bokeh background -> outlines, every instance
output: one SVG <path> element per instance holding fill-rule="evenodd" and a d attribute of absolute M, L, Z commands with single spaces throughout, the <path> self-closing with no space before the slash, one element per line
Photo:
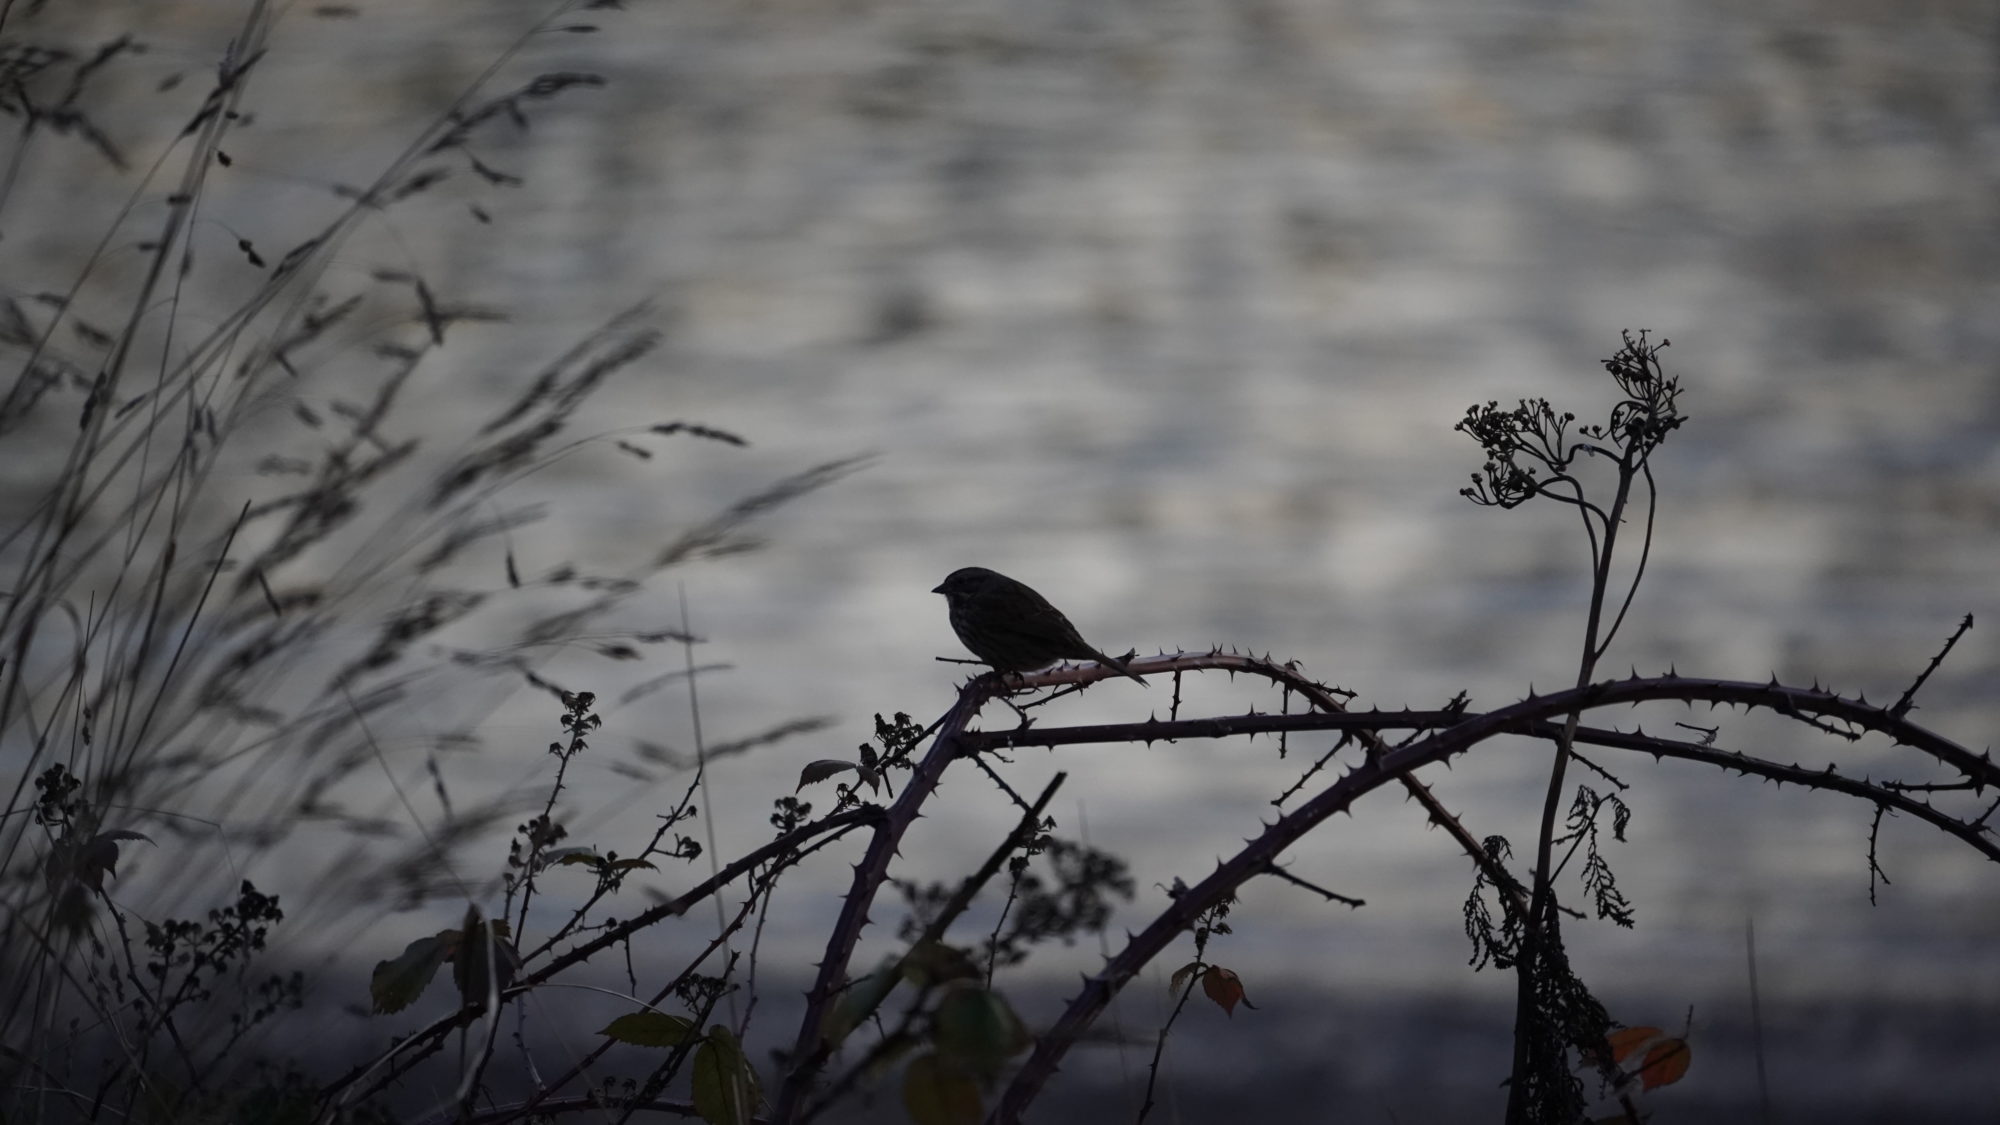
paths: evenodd
<path fill-rule="evenodd" d="M 460 328 L 407 398 L 409 428 L 443 433 L 494 412 L 571 341 L 643 298 L 665 345 L 593 403 L 580 429 L 684 418 L 744 435 L 748 449 L 687 442 L 647 462 L 587 449 L 524 486 L 550 518 L 512 541 L 522 565 L 632 570 L 687 526 L 789 472 L 862 453 L 868 467 L 760 522 L 764 549 L 680 568 L 628 603 L 632 628 L 690 624 L 702 637 L 701 717 L 711 741 L 818 715 L 823 729 L 716 764 L 710 809 L 725 857 L 764 839 L 768 805 L 811 759 L 846 755 L 881 711 L 935 717 L 963 672 L 933 584 L 957 565 L 984 564 L 1035 584 L 1108 650 L 1238 647 L 1294 660 L 1374 706 L 1498 705 L 1573 678 L 1586 590 L 1582 532 L 1560 505 L 1497 514 L 1456 495 L 1480 456 L 1452 427 L 1470 403 L 1544 395 L 1588 417 L 1612 401 L 1598 365 L 1628 328 L 1665 336 L 1692 422 L 1665 447 L 1652 562 L 1609 666 L 1900 693 L 1966 612 L 1981 619 L 1926 689 L 1920 719 L 1978 749 L 2000 716 L 1991 615 L 2000 584 L 2000 12 L 1990 3 L 1392 0 L 633 2 L 531 37 L 501 72 L 594 71 L 608 83 L 537 109 L 530 130 L 486 138 L 478 155 L 526 182 L 505 190 L 466 177 L 363 228 L 325 276 L 328 291 L 393 268 L 511 319 Z M 1695 1071 L 1661 1113 L 1750 1118 L 1746 926 L 1754 922 L 1770 1091 L 1782 1118 L 1957 1121 L 2000 1095 L 2000 872 L 1923 827 L 1887 820 L 1871 907 L 1867 807 L 1695 769 L 1605 756 L 1635 813 L 1630 842 L 1610 853 L 1639 925 L 1575 925 L 1570 947 L 1622 1022 L 1695 1027 Z M 1195 1012 L 1176 1030 L 1174 1109 L 1188 1120 L 1318 1120 L 1327 1105 L 1389 1121 L 1497 1111 L 1511 978 L 1469 969 L 1459 910 L 1472 873 L 1447 840 L 1387 793 L 1293 855 L 1296 873 L 1369 903 L 1351 912 L 1275 882 L 1250 889 L 1216 958 L 1244 976 L 1257 1012 Z M 548 10 L 522 0 L 289 10 L 254 78 L 255 122 L 233 137 L 205 238 L 284 248 L 332 210 Z M 1312 745 L 1279 762 L 1269 741 L 1023 753 L 1011 768 L 1021 789 L 1065 768 L 1062 829 L 1131 859 L 1140 891 L 1120 926 L 1152 916 L 1174 876 L 1194 878 L 1258 827 Z M 131 31 L 149 48 L 102 87 L 107 127 L 143 169 L 196 105 L 239 8 L 233 3 L 76 4 L 40 17 L 81 38 Z M 683 689 L 611 702 L 680 659 L 659 667 L 549 660 L 545 673 L 604 696 L 607 728 L 565 800 L 594 843 L 646 832 L 656 799 L 617 768 L 638 740 L 692 749 Z M 38 150 L 9 186 L 0 281 L 18 297 L 64 284 L 105 224 L 49 217 L 126 199 L 138 182 L 81 147 Z M 389 718 L 377 737 L 403 748 L 475 728 L 482 748 L 442 761 L 463 799 L 532 786 L 555 728 L 547 698 L 485 683 Z M 1432 781 L 1475 832 L 1531 842 L 1547 750 L 1494 744 Z M 955 777 L 908 855 L 910 876 L 945 878 L 977 861 L 1013 820 L 990 784 Z M 411 915 L 356 908 L 286 940 L 332 972 L 360 970 L 462 911 L 449 902 Z M 1923 774 L 1893 753 L 1726 713 L 1644 718 L 1720 725 L 1724 745 L 1886 777 Z M 773 980 L 813 962 L 846 868 L 805 871 L 765 939 Z M 1130 1091 L 1148 1050 L 1107 1047 L 1066 1074 L 1072 1111 Z M 1102 952 L 1090 943 L 1034 963 L 1013 985 L 1042 1018 Z M 1163 708 L 1165 691 L 1106 685 L 1040 721 L 1136 719 Z M 310 898 L 316 853 L 297 839 L 255 859 L 271 889 Z M 0 472 L 10 513 L 32 497 L 44 445 L 17 433 Z M 1138 985 L 1117 1018 L 1133 1037 L 1155 1028 L 1166 989 Z M 1192 707 L 1276 706 L 1240 685 L 1200 684 Z M 319 1017 L 359 1036 L 382 1027 L 332 1008 Z M 401 816 L 386 783 L 352 802 Z M 337 399 L 342 368 L 298 392 Z"/>

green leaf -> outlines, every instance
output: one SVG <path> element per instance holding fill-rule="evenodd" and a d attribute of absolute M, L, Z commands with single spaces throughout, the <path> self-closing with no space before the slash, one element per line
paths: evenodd
<path fill-rule="evenodd" d="M 933 1041 L 940 1055 L 975 1075 L 990 1076 L 997 1074 L 1008 1059 L 1030 1045 L 1032 1040 L 1004 997 L 995 992 L 975 987 L 961 985 L 950 988 L 939 1002 L 932 1019 Z"/>
<path fill-rule="evenodd" d="M 52 888 L 59 889 L 64 880 L 72 879 L 94 891 L 102 891 L 105 875 L 116 875 L 115 867 L 119 856 L 118 841 L 139 840 L 155 844 L 149 837 L 132 830 L 113 830 L 97 834 L 87 841 L 63 842 L 52 851 L 45 865 L 45 873 Z"/>
<path fill-rule="evenodd" d="M 877 971 L 851 983 L 827 1010 L 822 1026 L 822 1034 L 828 1044 L 836 1047 L 877 1009 L 899 982 L 900 976 L 893 970 L 897 960 L 889 957 Z"/>
<path fill-rule="evenodd" d="M 376 1013 L 389 1014 L 404 1010 L 421 995 L 445 960 L 447 947 L 442 934 L 414 940 L 396 959 L 377 963 L 372 975 L 370 989 L 373 1009 Z"/>
<path fill-rule="evenodd" d="M 905 1073 L 903 1095 L 906 1110 L 917 1125 L 978 1125 L 983 1115 L 979 1085 L 973 1076 L 933 1053 L 927 1053 L 912 1060 Z"/>
<path fill-rule="evenodd" d="M 692 1079 L 694 1104 L 697 1112 L 709 1125 L 748 1125 L 763 1100 L 755 1072 L 744 1057 L 740 1045 L 728 1027 L 718 1024 L 712 1026 L 695 1054 Z"/>
<path fill-rule="evenodd" d="M 865 1080 L 871 1083 L 878 1082 L 901 1066 L 905 1058 L 924 1045 L 921 1039 L 911 1033 L 892 1034 L 870 1048 L 863 1073 Z"/>
<path fill-rule="evenodd" d="M 484 1003 L 490 992 L 506 989 L 518 973 L 522 963 L 518 952 L 506 937 L 509 931 L 505 919 L 482 921 L 477 907 L 469 907 L 463 930 L 447 933 L 459 938 L 450 951 L 454 980 L 466 1005 Z"/>
<path fill-rule="evenodd" d="M 810 762 L 803 768 L 798 785 L 795 789 L 795 793 L 803 789 L 805 785 L 815 783 L 847 771 L 854 771 L 859 768 L 853 763 L 835 759 L 823 759 Z"/>
<path fill-rule="evenodd" d="M 902 962 L 903 977 L 919 985 L 943 984 L 960 980 L 974 980 L 982 978 L 983 974 L 979 966 L 964 949 L 936 941 L 922 941 L 913 946 Z"/>
<path fill-rule="evenodd" d="M 567 866 L 595 866 L 601 861 L 593 846 L 577 846 L 550 850 L 540 856 L 540 865 L 544 867 L 560 865 Z"/>
<path fill-rule="evenodd" d="M 692 1022 L 686 1018 L 649 1010 L 643 1010 L 618 1017 L 598 1033 L 620 1042 L 645 1047 L 672 1047 L 681 1045 L 696 1033 Z"/>

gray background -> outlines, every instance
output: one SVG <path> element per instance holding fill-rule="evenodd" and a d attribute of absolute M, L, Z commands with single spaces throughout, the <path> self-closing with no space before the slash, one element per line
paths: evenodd
<path fill-rule="evenodd" d="M 509 310 L 510 324 L 461 327 L 412 395 L 410 429 L 447 433 L 495 410 L 566 344 L 641 296 L 652 299 L 667 344 L 595 403 L 580 430 L 683 417 L 746 435 L 750 449 L 675 444 L 647 465 L 588 449 L 528 485 L 554 517 L 513 544 L 531 572 L 563 559 L 629 573 L 682 528 L 783 473 L 862 451 L 872 466 L 760 524 L 767 550 L 680 569 L 631 602 L 629 628 L 675 623 L 682 581 L 709 658 L 735 666 L 701 681 L 710 740 L 823 714 L 826 730 L 723 763 L 712 780 L 724 856 L 764 838 L 767 801 L 810 759 L 846 755 L 877 711 L 942 712 L 959 671 L 935 582 L 971 562 L 1030 581 L 1112 651 L 1237 646 L 1286 658 L 1380 706 L 1498 705 L 1572 678 L 1585 594 L 1583 538 L 1566 508 L 1479 511 L 1456 497 L 1478 451 L 1450 428 L 1470 402 L 1544 394 L 1588 417 L 1610 403 L 1598 366 L 1627 327 L 1666 335 L 1692 421 L 1661 454 L 1662 505 L 1650 573 L 1608 667 L 1827 684 L 1893 699 L 1964 613 L 1991 615 L 2000 532 L 2000 316 L 2000 15 L 1987 3 L 735 3 L 698 0 L 588 15 L 606 34 L 538 36 L 503 73 L 594 69 L 611 81 L 538 110 L 528 135 L 484 140 L 479 156 L 528 180 L 514 193 L 458 182 L 363 229 L 323 283 L 356 287 L 378 266 L 420 271 L 441 294 Z M 1743 1106 L 1744 924 L 1755 919 L 1778 1106 L 1828 1119 L 1991 1105 L 1968 1061 L 1991 1055 L 2000 990 L 1995 871 L 1916 824 L 1884 825 L 1882 905 L 1868 907 L 1866 807 L 1697 769 L 1606 756 L 1636 813 L 1631 843 L 1612 853 L 1639 927 L 1575 926 L 1570 945 L 1621 1021 L 1676 1027 L 1694 1009 L 1699 1096 Z M 1245 1049 L 1253 1072 L 1405 1045 L 1320 1093 L 1422 1117 L 1431 1083 L 1493 1106 L 1509 978 L 1468 970 L 1458 911 L 1471 875 L 1448 841 L 1387 793 L 1292 855 L 1299 874 L 1369 902 L 1351 913 L 1274 883 L 1251 887 L 1216 958 L 1241 972 L 1262 1010 L 1182 1028 L 1190 1053 Z M 365 179 L 543 9 L 488 2 L 363 11 L 352 21 L 286 17 L 209 210 L 271 255 L 339 205 L 326 186 Z M 1153 884 L 1198 875 L 1250 833 L 1298 768 L 1263 742 L 1022 753 L 1016 787 L 1071 770 L 1058 818 L 1135 863 L 1135 926 L 1163 901 Z M 641 668 L 552 659 L 543 670 L 606 697 L 607 728 L 569 795 L 574 842 L 630 842 L 658 805 L 613 768 L 635 739 L 691 746 L 680 689 L 617 708 L 607 702 L 679 658 Z M 555 718 L 546 700 L 486 683 L 397 716 L 380 738 L 404 749 L 476 723 L 485 748 L 443 763 L 463 799 L 534 783 Z M 135 30 L 153 51 L 124 74 L 137 91 L 178 70 L 190 81 L 119 122 L 128 137 L 166 137 L 195 103 L 236 6 L 210 3 L 81 6 L 72 27 Z M 123 201 L 135 181 L 42 150 L 13 191 L 0 266 L 11 294 L 57 286 L 103 224 L 25 222 L 69 200 Z M 1531 842 L 1547 751 L 1524 743 L 1491 745 L 1433 782 L 1476 832 Z M 977 861 L 1013 820 L 989 784 L 968 772 L 907 850 L 910 874 L 943 878 Z M 1982 624 L 1927 688 L 1920 719 L 1978 749 L 1996 716 L 1994 633 Z M 1692 716 L 1761 755 L 1911 778 L 1907 759 L 1731 714 Z M 765 937 L 774 966 L 814 961 L 845 868 L 830 862 L 804 875 Z M 457 915 L 451 904 L 382 923 L 366 912 L 289 939 L 364 964 Z M 1040 721 L 1135 719 L 1165 707 L 1165 692 L 1109 685 Z M 319 881 L 310 831 L 257 862 L 271 883 Z M 1016 985 L 1053 1001 L 1097 948 L 1054 955 Z M 1190 688 L 1190 705 L 1219 711 L 1276 700 L 1221 682 Z M 298 394 L 331 399 L 366 366 L 315 371 Z M 379 776 L 357 780 L 353 803 L 400 816 Z M 20 496 L 35 473 L 24 455 L 5 470 Z M 218 304 L 242 280 L 203 274 Z M 262 440 L 297 441 L 274 410 Z M 1151 1027 L 1150 992 L 1125 1026 Z"/>

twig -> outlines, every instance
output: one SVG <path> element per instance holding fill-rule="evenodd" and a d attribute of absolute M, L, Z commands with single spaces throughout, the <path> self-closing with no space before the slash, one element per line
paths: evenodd
<path fill-rule="evenodd" d="M 1891 713 L 1898 716 L 1906 714 L 1913 706 L 1914 697 L 1931 675 L 1940 667 L 1942 662 L 1959 640 L 1973 625 L 1973 615 L 1968 613 L 1923 671 L 1890 709 Z"/>
<path fill-rule="evenodd" d="M 1878 803 L 1874 811 L 1869 835 L 1867 855 L 1870 879 L 1869 892 L 1869 899 L 1871 906 L 1876 905 L 1876 884 L 1878 879 L 1883 886 L 1891 885 L 1891 881 L 1878 861 L 1879 831 L 1883 819 L 1889 810 L 1886 805 Z"/>
<path fill-rule="evenodd" d="M 1271 801 L 1272 805 L 1281 807 L 1287 801 L 1305 788 L 1308 782 L 1323 770 L 1341 750 L 1345 748 L 1352 737 L 1352 733 L 1345 733 L 1337 741 L 1287 788 Z"/>
<path fill-rule="evenodd" d="M 1280 879 L 1316 893 L 1329 901 L 1337 902 L 1352 908 L 1358 908 L 1365 905 L 1365 900 L 1343 895 L 1333 892 L 1292 874 L 1273 862 L 1267 865 L 1262 873 Z"/>
<path fill-rule="evenodd" d="M 697 760 L 696 783 L 701 792 L 703 807 L 703 822 L 712 877 L 719 874 L 719 854 L 715 832 L 716 810 L 711 796 L 707 773 L 708 761 L 699 705 L 698 678 L 695 669 L 692 626 L 684 581 L 678 585 L 678 594 L 685 677 L 688 689 L 690 722 Z M 728 933 L 723 897 L 719 891 L 713 898 L 718 933 Z M 729 1000 L 730 1022 L 735 1023 L 737 1014 L 733 997 Z"/>
<path fill-rule="evenodd" d="M 1746 918 L 1746 953 L 1752 1025 L 1752 1043 L 1759 1102 L 1760 1120 L 1768 1125 L 1772 1118 L 1766 1067 L 1754 927 L 1754 918 Z"/>
<path fill-rule="evenodd" d="M 1030 805 L 985 759 L 983 755 L 974 755 L 971 760 L 1006 794 L 1016 807 L 1026 810 L 1030 810 Z"/>
<path fill-rule="evenodd" d="M 940 940 L 949 927 L 969 906 L 978 893 L 998 872 L 1010 854 L 1030 839 L 1040 828 L 1043 814 L 1054 796 L 1068 778 L 1067 772 L 1058 772 L 1049 782 L 1032 805 L 1024 809 L 1023 815 L 1001 844 L 994 849 L 974 874 L 965 879 L 940 911 L 924 928 L 915 945 Z"/>
<path fill-rule="evenodd" d="M 1572 748 L 1571 756 L 1573 760 L 1604 779 L 1620 791 L 1629 790 L 1629 785 L 1610 773 L 1601 766 L 1577 753 Z"/>
<path fill-rule="evenodd" d="M 1154 1096 L 1165 1046 L 1172 1028 L 1179 1018 L 1200 981 L 1206 966 L 1202 965 L 1190 973 L 1172 1010 L 1156 1038 L 1143 1099 L 1135 1121 L 1142 1125 L 1156 1103 Z"/>

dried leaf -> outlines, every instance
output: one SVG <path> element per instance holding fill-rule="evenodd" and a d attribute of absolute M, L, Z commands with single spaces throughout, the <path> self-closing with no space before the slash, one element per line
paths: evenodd
<path fill-rule="evenodd" d="M 1623 1028 L 1610 1034 L 1607 1038 L 1614 1062 L 1622 1063 L 1644 1044 L 1659 1037 L 1664 1033 L 1658 1027 L 1648 1027 Z"/>
<path fill-rule="evenodd" d="M 1244 989 L 1237 975 L 1232 970 L 1212 965 L 1203 975 L 1202 982 L 1204 994 L 1233 1018 L 1233 1011 L 1238 1003 L 1254 1010 L 1255 1005 L 1247 1001 Z"/>
<path fill-rule="evenodd" d="M 1684 1039 L 1676 1037 L 1660 1040 L 1646 1051 L 1643 1063 L 1637 1073 L 1642 1085 L 1642 1090 L 1649 1090 L 1677 1082 L 1685 1076 L 1691 1064 L 1691 1048 Z"/>

